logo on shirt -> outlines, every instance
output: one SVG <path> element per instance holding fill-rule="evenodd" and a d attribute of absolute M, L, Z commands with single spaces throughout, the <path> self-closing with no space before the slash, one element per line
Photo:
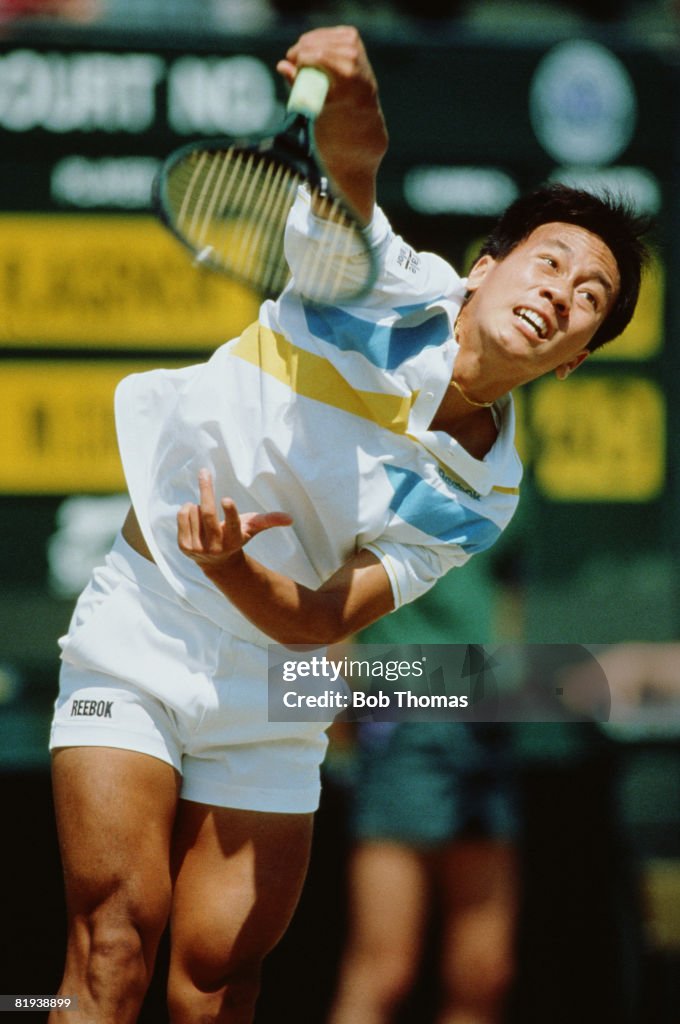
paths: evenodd
<path fill-rule="evenodd" d="M 404 270 L 409 271 L 414 274 L 418 272 L 420 264 L 420 260 L 418 255 L 410 246 L 403 245 L 400 248 L 397 258 L 397 264 Z"/>
<path fill-rule="evenodd" d="M 437 471 L 439 476 L 445 483 L 459 491 L 464 493 L 473 499 L 477 501 L 481 500 L 481 495 L 473 489 L 459 481 L 454 479 L 444 472 L 445 471 L 438 466 Z"/>
<path fill-rule="evenodd" d="M 71 705 L 71 717 L 87 717 L 112 718 L 112 708 L 114 701 L 74 699 Z"/>

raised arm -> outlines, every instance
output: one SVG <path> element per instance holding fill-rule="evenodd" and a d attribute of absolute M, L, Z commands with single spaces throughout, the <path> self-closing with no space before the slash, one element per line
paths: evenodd
<path fill-rule="evenodd" d="M 310 589 L 281 574 L 267 568 L 248 556 L 243 549 L 250 539 L 263 530 L 292 523 L 290 517 L 281 512 L 239 515 L 233 501 L 224 498 L 221 503 L 224 519 L 219 517 L 212 481 L 208 473 L 203 470 L 199 476 L 200 504 L 188 503 L 178 512 L 178 544 L 183 553 L 196 562 L 205 574 L 239 610 L 250 621 L 275 641 L 284 644 L 326 644 L 338 642 L 391 611 L 395 607 L 387 574 L 377 558 L 368 551 L 358 552 L 317 590 Z"/>
<path fill-rule="evenodd" d="M 276 68 L 291 84 L 300 67 L 313 66 L 323 69 L 330 77 L 330 86 L 324 108 L 315 125 L 315 137 L 318 150 L 333 185 L 364 221 L 370 220 L 376 196 L 376 177 L 379 166 L 387 148 L 388 136 L 379 100 L 377 82 L 359 33 L 351 26 L 316 29 L 303 34 Z"/>

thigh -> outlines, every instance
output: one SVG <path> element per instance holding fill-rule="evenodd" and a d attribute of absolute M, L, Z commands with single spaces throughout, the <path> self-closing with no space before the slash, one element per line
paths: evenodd
<path fill-rule="evenodd" d="M 88 915 L 105 904 L 117 904 L 120 910 L 126 909 L 142 925 L 147 917 L 156 926 L 168 909 L 170 886 L 169 855 L 170 841 L 179 788 L 179 775 L 170 765 L 155 757 L 129 750 L 90 746 L 86 747 L 62 747 L 54 752 L 52 771 L 55 810 L 66 886 L 67 904 L 70 916 Z"/>
<path fill-rule="evenodd" d="M 313 821 L 312 814 L 273 813 L 217 807 L 181 799 L 178 810 L 172 854 L 174 885 L 172 916 L 171 985 L 189 985 L 205 990 L 224 984 L 228 978 L 250 972 L 257 974 L 261 960 L 277 943 L 287 928 L 301 893 L 309 858 Z"/>
<path fill-rule="evenodd" d="M 442 890 L 441 904 L 444 915 L 444 971 L 449 976 L 471 985 L 481 976 L 496 972 L 505 974 L 512 956 L 518 898 L 518 876 L 516 851 L 511 843 L 488 840 L 471 840 L 454 843 L 441 854 L 439 878 Z"/>
<path fill-rule="evenodd" d="M 405 845 L 388 841 L 364 841 L 358 845 L 352 856 L 350 866 L 351 947 L 355 954 L 367 954 L 373 962 L 381 961 L 398 962 L 416 959 L 428 910 L 429 896 L 428 872 L 425 857 L 416 850 Z"/>
<path fill-rule="evenodd" d="M 492 839 L 469 839 L 452 842 L 440 855 L 441 872 L 444 888 L 444 904 L 462 912 L 487 907 L 498 909 L 499 914 L 506 914 L 516 905 L 517 857 L 514 843 Z"/>

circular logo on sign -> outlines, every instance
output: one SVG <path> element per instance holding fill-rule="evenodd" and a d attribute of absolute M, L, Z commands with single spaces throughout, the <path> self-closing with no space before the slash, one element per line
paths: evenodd
<path fill-rule="evenodd" d="M 557 161 L 583 165 L 603 164 L 615 160 L 628 145 L 634 130 L 637 104 L 634 86 L 626 69 L 614 54 L 601 45 L 591 41 L 579 40 L 558 44 L 541 61 L 534 75 L 530 88 L 530 117 L 535 134 L 544 149 Z"/>

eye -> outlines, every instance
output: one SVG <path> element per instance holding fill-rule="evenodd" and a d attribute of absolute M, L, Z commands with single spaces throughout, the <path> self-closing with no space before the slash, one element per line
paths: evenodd
<path fill-rule="evenodd" d="M 580 293 L 592 307 L 596 312 L 599 308 L 599 302 L 598 298 L 595 294 L 587 290 L 585 290 Z"/>
<path fill-rule="evenodd" d="M 558 264 L 557 260 L 552 256 L 545 254 L 539 257 L 540 261 L 544 262 L 553 269 L 557 268 Z"/>

